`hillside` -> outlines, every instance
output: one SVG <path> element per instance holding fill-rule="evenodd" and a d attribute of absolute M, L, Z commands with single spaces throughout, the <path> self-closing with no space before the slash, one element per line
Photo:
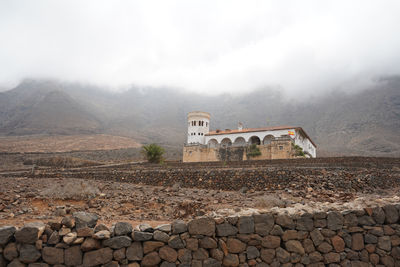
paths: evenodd
<path fill-rule="evenodd" d="M 317 144 L 320 156 L 343 155 L 400 156 L 400 77 L 391 77 L 377 81 L 375 85 L 353 94 L 345 93 L 345 88 L 320 98 L 307 101 L 287 100 L 275 89 L 265 88 L 239 96 L 224 95 L 212 96 L 204 96 L 180 92 L 170 88 L 139 88 L 133 87 L 126 91 L 118 93 L 112 93 L 97 87 L 51 81 L 25 81 L 12 90 L 0 94 L 0 135 L 52 134 L 76 134 L 99 133 L 132 137 L 137 141 L 143 143 L 155 142 L 174 147 L 178 150 L 185 141 L 186 113 L 193 110 L 203 110 L 212 113 L 211 129 L 235 128 L 240 120 L 247 127 L 256 127 L 289 124 L 302 126 Z"/>

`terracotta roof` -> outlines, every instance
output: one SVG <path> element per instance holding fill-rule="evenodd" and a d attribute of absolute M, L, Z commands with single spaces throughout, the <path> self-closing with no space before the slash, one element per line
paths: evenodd
<path fill-rule="evenodd" d="M 207 134 L 204 135 L 208 136 L 219 135 L 232 134 L 245 133 L 252 132 L 271 131 L 280 130 L 293 129 L 298 130 L 303 132 L 306 137 L 310 140 L 312 144 L 316 147 L 316 145 L 303 129 L 301 127 L 291 126 L 274 126 L 276 127 L 272 127 L 252 128 L 245 128 L 241 130 L 237 129 L 228 130 L 230 129 L 223 130 L 211 131 Z"/>

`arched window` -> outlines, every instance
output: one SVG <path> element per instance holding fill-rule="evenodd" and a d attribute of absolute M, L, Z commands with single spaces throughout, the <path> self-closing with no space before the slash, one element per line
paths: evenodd
<path fill-rule="evenodd" d="M 274 138 L 274 136 L 272 135 L 268 135 L 264 137 L 263 142 L 264 145 L 268 144 L 272 143 L 271 142 Z"/>
<path fill-rule="evenodd" d="M 221 145 L 224 147 L 228 147 L 232 146 L 232 142 L 229 138 L 225 138 L 221 141 Z"/>
<path fill-rule="evenodd" d="M 256 136 L 252 136 L 249 141 L 250 141 L 250 144 L 254 144 L 259 145 L 261 144 L 260 138 Z"/>
<path fill-rule="evenodd" d="M 234 142 L 233 145 L 234 146 L 238 147 L 243 146 L 247 145 L 246 144 L 245 139 L 242 137 L 237 137 Z"/>
<path fill-rule="evenodd" d="M 211 139 L 208 141 L 208 145 L 210 148 L 214 148 L 218 146 L 218 143 L 216 139 Z"/>

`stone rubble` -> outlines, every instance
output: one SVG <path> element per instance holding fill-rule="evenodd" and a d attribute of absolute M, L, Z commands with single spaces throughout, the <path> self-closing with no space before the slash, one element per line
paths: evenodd
<path fill-rule="evenodd" d="M 52 221 L 46 224 L 38 222 L 27 224 L 19 228 L 8 226 L 0 227 L 0 267 L 13 266 L 26 266 L 30 267 L 45 266 L 122 266 L 126 267 L 139 266 L 233 266 L 256 266 L 260 267 L 271 266 L 333 266 L 400 266 L 400 204 L 392 204 L 387 206 L 360 209 L 296 214 L 289 215 L 274 213 L 257 214 L 237 217 L 221 217 L 217 218 L 201 217 L 187 222 L 179 220 L 153 228 L 143 223 L 134 229 L 128 222 L 118 222 L 109 229 L 105 225 L 97 224 L 99 218 L 96 214 L 81 212 L 65 217 L 59 222 Z"/>

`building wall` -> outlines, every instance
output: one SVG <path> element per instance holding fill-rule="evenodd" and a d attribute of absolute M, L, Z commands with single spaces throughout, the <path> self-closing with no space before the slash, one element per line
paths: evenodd
<path fill-rule="evenodd" d="M 303 136 L 299 130 L 296 130 L 294 140 L 296 145 L 298 145 L 302 148 L 304 152 L 306 152 L 311 155 L 311 157 L 315 158 L 316 156 L 316 148 L 313 144 L 307 137 Z"/>
<path fill-rule="evenodd" d="M 211 147 L 199 145 L 184 146 L 183 151 L 183 162 L 196 162 L 219 161 L 231 161 L 254 160 L 277 159 L 286 159 L 294 157 L 292 147 L 292 140 L 273 140 L 271 144 L 265 145 L 261 145 L 257 146 L 262 154 L 259 156 L 248 158 L 247 155 L 249 146 L 233 147 Z"/>
<path fill-rule="evenodd" d="M 205 144 L 205 135 L 209 132 L 210 124 L 210 116 L 208 113 L 204 112 L 192 112 L 188 114 L 188 119 L 187 124 L 188 122 L 187 143 L 190 144 Z M 202 126 L 199 122 L 203 122 Z"/>

